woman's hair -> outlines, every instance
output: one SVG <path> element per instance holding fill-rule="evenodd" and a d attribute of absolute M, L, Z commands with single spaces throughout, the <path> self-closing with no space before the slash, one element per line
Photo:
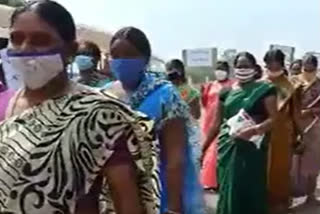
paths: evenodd
<path fill-rule="evenodd" d="M 182 61 L 178 59 L 172 59 L 174 60 L 170 60 L 166 65 L 166 69 L 169 70 L 176 69 L 183 73 L 185 73 L 185 69 L 184 65 Z"/>
<path fill-rule="evenodd" d="M 132 27 L 126 27 L 121 29 L 112 37 L 110 44 L 111 44 L 110 47 L 116 40 L 121 39 L 126 40 L 132 44 L 142 55 L 146 57 L 148 63 L 151 57 L 151 46 L 149 41 L 146 35 L 140 30 L 136 28 Z"/>
<path fill-rule="evenodd" d="M 86 41 L 81 41 L 80 43 L 81 53 L 79 54 L 84 53 L 82 54 L 87 54 L 93 57 L 99 61 L 101 58 L 101 51 L 98 45 L 95 43 L 91 41 L 85 40 Z M 85 48 L 81 48 L 81 45 L 85 46 L 83 47 Z"/>
<path fill-rule="evenodd" d="M 316 56 L 309 54 L 311 55 L 307 55 L 305 58 L 304 56 L 303 63 L 306 63 L 307 62 L 312 64 L 313 66 L 318 67 L 318 60 Z"/>
<path fill-rule="evenodd" d="M 267 64 L 274 62 L 278 62 L 281 66 L 285 67 L 285 55 L 282 51 L 278 49 L 273 49 L 275 50 L 269 50 L 264 57 L 264 62 Z"/>
<path fill-rule="evenodd" d="M 26 6 L 16 9 L 11 18 L 11 25 L 12 27 L 18 16 L 26 12 L 30 11 L 35 13 L 57 31 L 58 33 L 65 42 L 71 42 L 76 40 L 76 26 L 73 19 L 72 15 L 61 5 L 55 1 L 47 0 L 41 0 L 37 1 L 32 1 L 27 3 Z"/>
<path fill-rule="evenodd" d="M 226 71 L 229 73 L 230 71 L 230 67 L 227 61 L 218 61 L 217 63 L 216 70 L 220 70 L 218 69 Z"/>
<path fill-rule="evenodd" d="M 244 57 L 255 67 L 256 67 L 257 63 L 255 58 L 254 55 L 250 54 L 252 53 L 246 52 L 242 52 L 238 54 L 237 55 L 235 58 L 234 62 L 234 66 L 235 68 L 238 62 L 239 58 Z"/>
<path fill-rule="evenodd" d="M 300 67 L 302 67 L 303 63 L 304 62 L 300 59 L 296 59 L 298 60 L 293 61 L 290 66 L 290 69 L 292 69 L 295 64 L 299 64 Z"/>
<path fill-rule="evenodd" d="M 166 65 L 166 70 L 170 70 L 175 69 L 179 71 L 179 73 L 174 74 L 175 77 L 181 79 L 184 83 L 186 80 L 185 71 L 185 67 L 183 62 L 181 60 L 177 59 L 172 59 L 174 60 L 170 60 Z"/>
<path fill-rule="evenodd" d="M 255 67 L 256 73 L 254 77 L 256 80 L 261 79 L 263 75 L 263 71 L 261 66 L 258 64 L 256 64 Z"/>

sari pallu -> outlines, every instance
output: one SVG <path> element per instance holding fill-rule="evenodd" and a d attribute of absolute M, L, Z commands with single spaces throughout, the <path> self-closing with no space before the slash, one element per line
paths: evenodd
<path fill-rule="evenodd" d="M 227 124 L 227 121 L 234 116 L 243 108 L 257 123 L 260 123 L 269 117 L 264 107 L 263 101 L 265 97 L 276 94 L 275 89 L 271 84 L 254 82 L 246 85 L 241 88 L 227 91 L 221 94 L 221 102 L 223 102 L 223 121 L 220 130 L 218 142 L 218 171 L 219 189 L 220 197 L 218 203 L 217 214 L 265 214 L 267 211 L 267 184 L 266 180 L 267 160 L 267 151 L 268 133 L 264 138 L 259 150 L 254 143 L 247 141 L 231 137 L 229 134 L 230 128 Z"/>
<path fill-rule="evenodd" d="M 294 86 L 284 75 L 271 81 L 276 86 L 277 92 L 278 113 L 273 123 L 271 133 L 268 156 L 268 199 L 271 210 L 276 209 L 283 210 L 289 208 L 289 203 L 291 191 L 290 180 L 290 174 L 293 151 L 294 144 L 296 143 L 298 126 L 295 120 L 298 116 L 300 110 L 299 97 L 299 85 Z"/>
<path fill-rule="evenodd" d="M 307 193 L 308 178 L 319 174 L 320 170 L 320 120 L 318 119 L 320 115 L 314 115 L 310 117 L 304 118 L 302 122 L 305 130 L 302 139 L 305 145 L 304 152 L 300 155 L 294 155 L 293 160 L 292 174 L 293 186 L 293 194 L 297 196 L 306 195 Z M 292 81 L 296 83 L 300 83 L 302 86 L 301 102 L 302 102 L 301 106 L 302 110 L 306 110 L 312 108 L 316 108 L 320 109 L 320 80 L 316 77 L 312 82 L 308 83 L 304 82 L 301 75 L 297 75 Z"/>
<path fill-rule="evenodd" d="M 204 139 L 208 134 L 210 127 L 215 120 L 215 116 L 217 108 L 219 104 L 219 95 L 221 90 L 229 88 L 235 83 L 231 80 L 227 80 L 223 82 L 215 81 L 211 83 L 206 84 L 202 86 L 201 94 L 202 110 L 201 123 L 202 135 Z M 217 173 L 217 139 L 215 139 L 210 145 L 207 151 L 204 155 L 200 176 L 201 182 L 204 188 L 218 188 Z"/>
<path fill-rule="evenodd" d="M 0 179 L 0 213 L 10 213 L 14 214 L 27 213 L 37 214 L 52 213 L 70 214 L 75 212 L 76 202 L 88 192 L 103 168 L 114 152 L 117 144 L 124 135 L 127 140 L 126 145 L 134 161 L 139 177 L 139 186 L 141 202 L 147 214 L 158 214 L 159 201 L 157 189 L 158 184 L 156 143 L 153 133 L 153 123 L 140 114 L 133 112 L 124 105 L 112 98 L 103 96 L 97 93 L 75 92 L 75 93 L 46 101 L 25 111 L 18 115 L 9 118 L 0 124 Z M 112 197 L 108 197 L 108 214 L 114 214 Z"/>

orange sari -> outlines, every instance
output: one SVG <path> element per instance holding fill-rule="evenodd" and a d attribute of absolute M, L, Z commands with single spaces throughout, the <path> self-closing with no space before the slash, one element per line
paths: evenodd
<path fill-rule="evenodd" d="M 230 88 L 235 82 L 231 80 L 226 80 L 228 81 L 222 82 L 214 81 L 214 82 L 203 85 L 201 91 L 202 110 L 201 127 L 203 136 L 207 136 L 211 126 L 215 118 L 216 111 L 219 104 L 219 96 L 222 89 L 226 88 Z M 218 186 L 216 169 L 217 165 L 217 140 L 215 139 L 207 150 L 204 156 L 201 172 L 200 176 L 201 182 L 204 188 L 217 188 Z"/>
<path fill-rule="evenodd" d="M 282 76 L 272 81 L 272 83 L 277 87 L 278 113 L 276 119 L 273 124 L 271 138 L 269 147 L 268 166 L 268 195 L 270 211 L 281 210 L 289 208 L 289 202 L 291 190 L 290 185 L 290 175 L 291 163 L 293 152 L 293 145 L 296 141 L 297 137 L 296 125 L 294 119 L 299 111 L 299 92 L 298 88 L 291 84 L 287 77 Z"/>

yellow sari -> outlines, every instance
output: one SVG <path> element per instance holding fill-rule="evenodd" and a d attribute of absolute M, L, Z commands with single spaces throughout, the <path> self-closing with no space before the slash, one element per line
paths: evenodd
<path fill-rule="evenodd" d="M 291 84 L 287 77 L 284 75 L 270 81 L 276 86 L 277 90 L 278 114 L 273 124 L 269 148 L 268 161 L 268 196 L 270 211 L 272 212 L 279 209 L 287 209 L 289 206 L 289 200 L 291 191 L 290 184 L 290 174 L 293 146 L 297 138 L 295 119 L 299 111 L 299 101 L 298 97 L 299 93 L 299 86 L 295 86 Z"/>

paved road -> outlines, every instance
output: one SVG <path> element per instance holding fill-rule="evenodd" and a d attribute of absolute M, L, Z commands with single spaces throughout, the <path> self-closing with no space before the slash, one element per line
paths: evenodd
<path fill-rule="evenodd" d="M 303 196 L 302 198 L 298 198 L 294 200 L 294 208 L 292 214 L 320 214 L 320 206 L 309 206 L 307 207 L 302 205 L 305 199 Z M 217 201 L 218 199 L 218 195 L 210 193 L 206 193 L 205 198 L 207 204 L 208 212 L 206 213 L 211 214 L 215 214 Z M 317 195 L 319 198 L 320 201 L 320 176 L 319 178 Z"/>

